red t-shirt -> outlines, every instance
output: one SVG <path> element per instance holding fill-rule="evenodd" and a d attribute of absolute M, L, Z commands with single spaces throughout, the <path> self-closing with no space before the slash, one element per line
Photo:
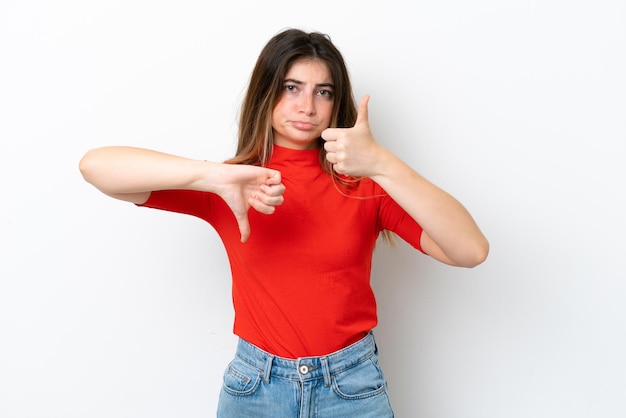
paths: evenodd
<path fill-rule="evenodd" d="M 271 215 L 260 214 L 253 209 L 249 211 L 251 234 L 246 243 L 241 243 L 239 230 L 233 214 L 220 197 L 212 193 L 186 190 L 154 191 L 144 206 L 193 215 L 204 219 L 214 227 L 224 243 L 232 273 L 232 293 L 235 313 L 234 330 L 236 335 L 264 350 L 281 357 L 294 358 L 329 354 L 359 340 L 377 324 L 376 303 L 370 284 L 372 254 L 378 234 L 385 229 L 392 231 L 420 251 L 421 227 L 374 182 L 364 178 L 357 189 L 349 191 L 333 183 L 331 176 L 322 171 L 318 157 L 319 150 L 294 150 L 275 146 L 269 167 L 280 171 L 285 186 L 284 203 Z"/>

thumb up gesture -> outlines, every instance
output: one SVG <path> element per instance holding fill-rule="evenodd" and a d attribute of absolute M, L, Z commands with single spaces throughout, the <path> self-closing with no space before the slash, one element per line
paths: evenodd
<path fill-rule="evenodd" d="M 358 177 L 371 177 L 376 174 L 376 166 L 377 158 L 382 148 L 376 141 L 371 132 L 368 117 L 368 103 L 370 97 L 366 95 L 361 100 L 359 104 L 356 123 L 352 128 L 328 128 L 322 132 L 322 138 L 326 141 L 323 148 L 327 151 L 326 158 L 333 165 L 333 169 L 339 174 Z"/>

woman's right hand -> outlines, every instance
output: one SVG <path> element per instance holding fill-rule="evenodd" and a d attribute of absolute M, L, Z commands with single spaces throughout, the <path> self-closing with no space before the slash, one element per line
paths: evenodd
<path fill-rule="evenodd" d="M 285 188 L 281 181 L 281 173 L 275 170 L 262 167 L 247 165 L 223 164 L 220 170 L 219 186 L 214 190 L 229 206 L 236 218 L 241 236 L 241 242 L 246 242 L 250 235 L 250 227 L 248 217 L 248 211 L 250 207 L 263 214 L 271 214 L 275 212 L 275 207 L 281 205 L 284 200 L 283 195 Z"/>

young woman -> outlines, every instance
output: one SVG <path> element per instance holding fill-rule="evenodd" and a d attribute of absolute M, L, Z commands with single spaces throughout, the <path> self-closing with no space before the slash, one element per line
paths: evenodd
<path fill-rule="evenodd" d="M 199 161 L 149 150 L 126 147 L 105 147 L 88 151 L 79 164 L 84 178 L 107 195 L 139 205 L 198 216 L 212 225 L 223 241 L 231 264 L 235 316 L 234 331 L 240 338 L 235 358 L 226 370 L 218 410 L 218 417 L 393 417 L 386 391 L 386 384 L 378 364 L 376 346 L 372 332 L 377 323 L 375 300 L 369 283 L 373 249 L 379 234 L 393 232 L 418 250 L 448 265 L 472 267 L 486 259 L 489 244 L 466 209 L 457 200 L 425 179 L 377 142 L 368 125 L 368 96 L 356 107 L 344 58 L 326 35 L 291 29 L 276 34 L 263 49 L 254 68 L 241 110 L 238 148 L 234 158 L 224 163 Z"/>

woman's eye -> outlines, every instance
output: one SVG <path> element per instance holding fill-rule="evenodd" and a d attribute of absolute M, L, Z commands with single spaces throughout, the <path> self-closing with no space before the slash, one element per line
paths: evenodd
<path fill-rule="evenodd" d="M 297 90 L 297 86 L 293 85 L 286 85 L 285 88 L 286 91 L 291 92 L 295 92 Z"/>
<path fill-rule="evenodd" d="M 331 90 L 319 90 L 318 93 L 320 96 L 325 97 L 332 97 L 332 93 L 333 94 Z"/>

